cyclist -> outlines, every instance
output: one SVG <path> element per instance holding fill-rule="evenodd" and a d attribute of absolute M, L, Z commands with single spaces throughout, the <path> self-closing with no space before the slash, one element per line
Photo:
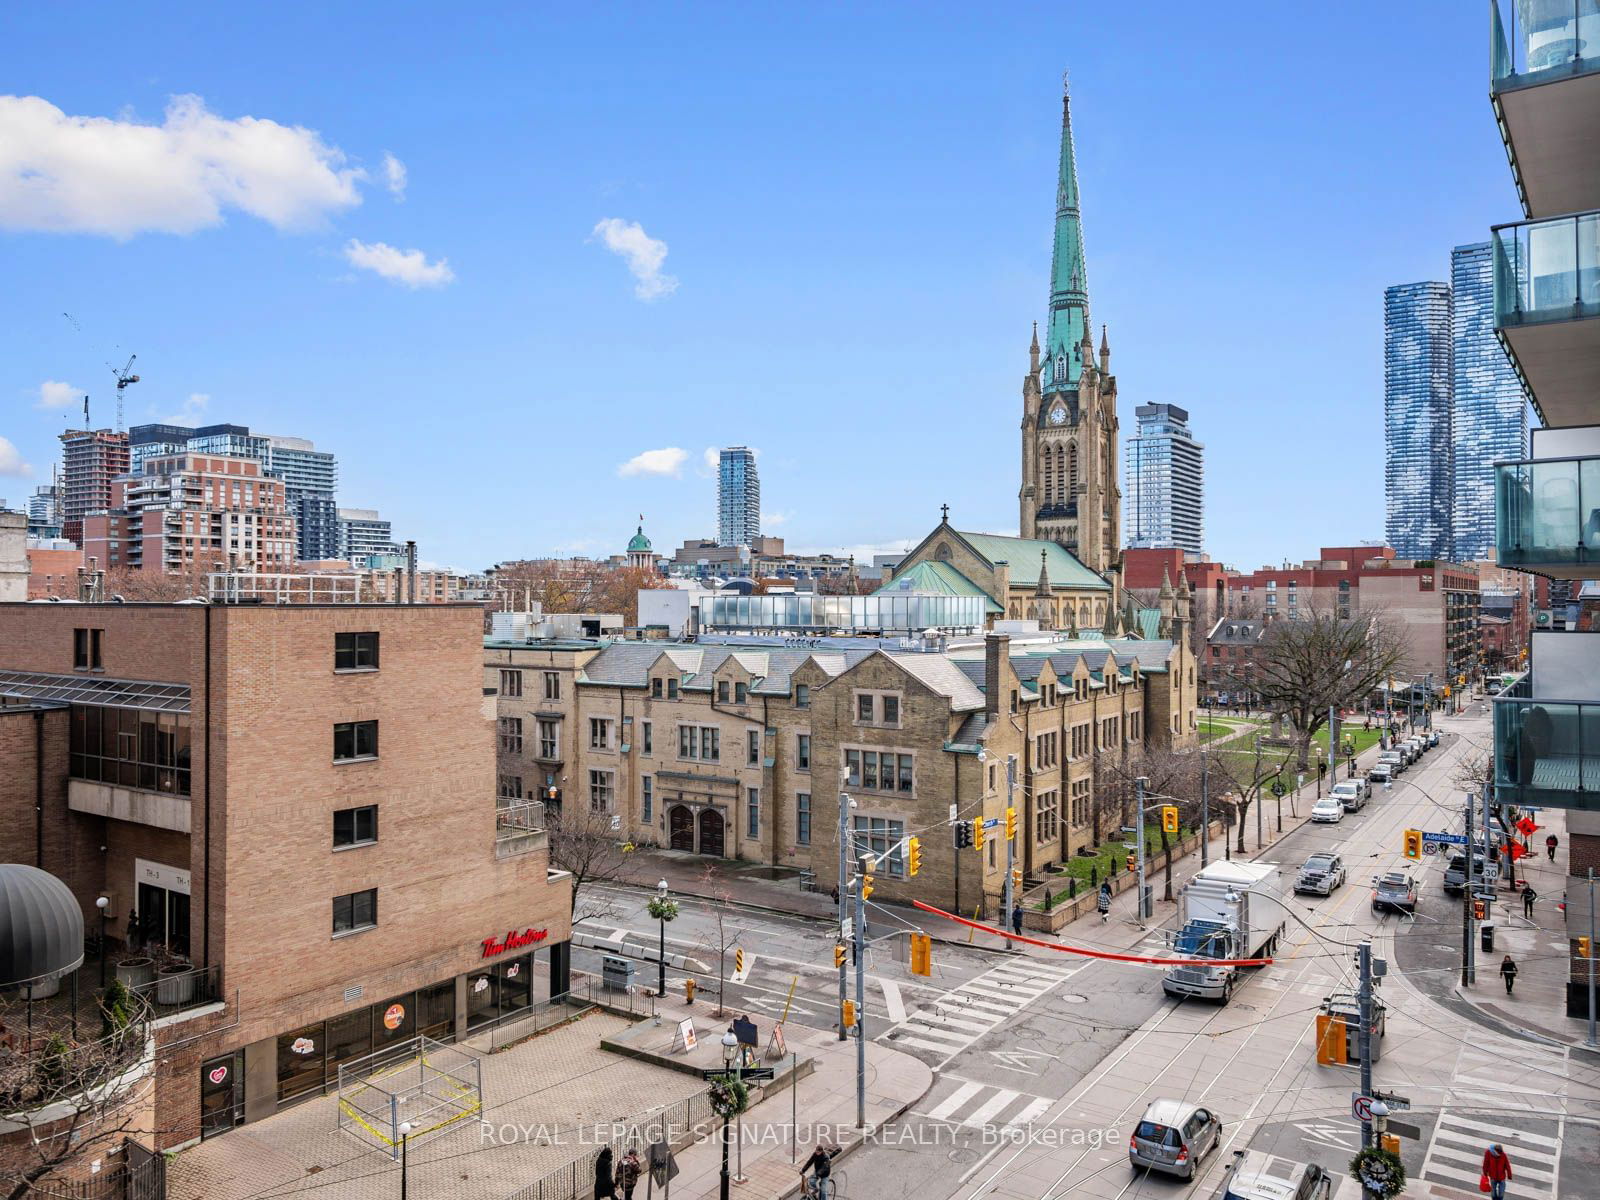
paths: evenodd
<path fill-rule="evenodd" d="M 833 1156 L 838 1153 L 838 1147 L 829 1146 L 826 1142 L 819 1141 L 811 1155 L 801 1167 L 800 1174 L 805 1196 L 827 1196 L 826 1183 L 831 1177 L 831 1165 Z M 807 1170 L 812 1172 L 811 1180 L 807 1180 Z"/>

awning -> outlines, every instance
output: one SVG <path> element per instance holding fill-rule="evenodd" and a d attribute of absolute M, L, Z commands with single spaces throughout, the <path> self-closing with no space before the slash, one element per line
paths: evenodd
<path fill-rule="evenodd" d="M 45 701 L 177 713 L 190 713 L 191 690 L 187 685 L 142 681 L 119 680 L 87 675 L 68 675 L 0 670 L 0 695 L 35 701 Z"/>

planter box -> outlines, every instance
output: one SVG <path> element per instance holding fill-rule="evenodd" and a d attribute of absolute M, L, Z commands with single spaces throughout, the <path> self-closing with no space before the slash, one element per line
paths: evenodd
<path fill-rule="evenodd" d="M 188 1003 L 194 998 L 196 978 L 192 968 L 164 968 L 156 978 L 156 1002 L 165 1005 L 175 1005 Z"/>
<path fill-rule="evenodd" d="M 120 960 L 116 966 L 116 978 L 132 991 L 149 985 L 155 978 L 155 962 L 147 956 Z"/>

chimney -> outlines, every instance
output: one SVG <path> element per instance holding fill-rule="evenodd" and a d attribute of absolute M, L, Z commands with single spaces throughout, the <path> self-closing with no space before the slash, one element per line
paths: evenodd
<path fill-rule="evenodd" d="M 990 632 L 985 636 L 985 712 L 991 718 L 998 717 L 1001 705 L 1001 668 L 1009 653 L 1009 635 Z"/>
<path fill-rule="evenodd" d="M 407 540 L 406 546 L 407 597 L 406 603 L 414 605 L 416 601 L 417 569 L 417 561 L 416 542 L 412 540 Z"/>
<path fill-rule="evenodd" d="M 399 607 L 404 601 L 404 569 L 398 566 L 393 569 L 393 604 Z"/>

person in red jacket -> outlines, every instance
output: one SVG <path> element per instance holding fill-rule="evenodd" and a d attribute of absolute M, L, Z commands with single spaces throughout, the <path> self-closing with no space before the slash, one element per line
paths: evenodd
<path fill-rule="evenodd" d="M 1482 1174 L 1489 1182 L 1489 1193 L 1492 1200 L 1504 1200 L 1506 1185 L 1513 1177 L 1512 1166 L 1501 1144 L 1495 1143 L 1489 1146 L 1483 1157 Z"/>

